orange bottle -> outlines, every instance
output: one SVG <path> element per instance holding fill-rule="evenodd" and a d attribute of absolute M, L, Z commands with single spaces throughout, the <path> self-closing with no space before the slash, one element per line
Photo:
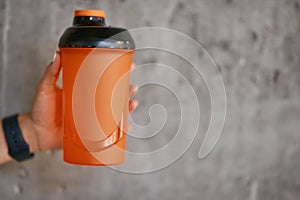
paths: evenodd
<path fill-rule="evenodd" d="M 109 165 L 118 164 L 124 162 L 126 146 L 126 136 L 128 113 L 129 83 L 129 73 L 135 46 L 132 37 L 126 29 L 113 27 L 105 25 L 105 14 L 103 10 L 76 10 L 72 26 L 67 29 L 60 38 L 59 47 L 61 53 L 63 76 L 63 157 L 65 162 L 82 165 Z"/>

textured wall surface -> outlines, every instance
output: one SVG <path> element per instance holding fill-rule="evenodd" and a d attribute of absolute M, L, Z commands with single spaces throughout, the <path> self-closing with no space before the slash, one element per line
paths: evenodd
<path fill-rule="evenodd" d="M 255 200 L 300 199 L 300 193 L 300 47 L 300 0 L 166 0 L 162 1 L 116 0 L 106 1 L 88 0 L 84 1 L 58 0 L 0 0 L 0 77 L 0 109 L 2 117 L 15 112 L 26 112 L 30 110 L 37 84 L 47 64 L 51 60 L 56 49 L 58 39 L 65 28 L 71 24 L 74 9 L 106 9 L 108 24 L 129 28 L 152 26 L 170 28 L 182 32 L 204 45 L 217 64 L 224 80 L 227 96 L 227 113 L 226 122 L 220 139 L 215 148 L 209 156 L 202 160 L 197 157 L 209 117 L 208 93 L 191 68 L 186 67 L 181 71 L 192 84 L 199 98 L 202 118 L 196 139 L 183 156 L 170 166 L 156 172 L 145 174 L 132 174 L 122 173 L 106 167 L 83 167 L 64 164 L 61 151 L 38 153 L 34 159 L 20 164 L 12 162 L 0 166 L 0 199 L 22 199 L 26 200 L 51 199 L 193 199 L 209 200 L 220 199 L 226 200 L 243 199 Z M 137 124 L 147 124 L 149 120 L 147 112 L 149 106 L 157 103 L 164 105 L 169 114 L 166 126 L 156 137 L 145 139 L 129 139 L 129 150 L 147 151 L 156 149 L 168 142 L 178 125 L 179 116 L 178 105 L 169 93 L 159 88 L 143 87 L 137 95 L 141 105 L 132 116 Z M 137 60 L 144 63 L 168 61 L 167 57 L 149 51 L 138 53 Z M 159 73 L 150 69 L 136 74 L 135 80 L 151 78 Z M 201 55 L 195 53 L 194 58 L 201 60 Z M 170 41 L 174 46 L 181 44 L 177 41 Z M 180 89 L 181 81 L 174 80 Z M 165 78 L 171 80 L 176 78 L 170 76 Z M 179 95 L 186 95 L 183 90 Z"/>

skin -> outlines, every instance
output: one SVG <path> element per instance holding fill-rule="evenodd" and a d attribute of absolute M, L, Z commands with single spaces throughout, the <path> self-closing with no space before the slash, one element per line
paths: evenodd
<path fill-rule="evenodd" d="M 61 68 L 60 61 L 61 57 L 59 52 L 56 52 L 56 58 L 48 66 L 38 86 L 34 102 L 31 111 L 27 113 L 19 115 L 18 120 L 24 139 L 28 144 L 32 153 L 40 151 L 62 149 L 62 90 L 56 84 Z M 2 126 L 2 121 L 0 121 L 0 164 L 13 160 L 9 155 L 7 146 Z M 136 108 L 138 104 L 137 100 L 132 99 L 136 93 L 138 88 L 134 85 L 130 85 L 129 113 L 132 113 Z"/>

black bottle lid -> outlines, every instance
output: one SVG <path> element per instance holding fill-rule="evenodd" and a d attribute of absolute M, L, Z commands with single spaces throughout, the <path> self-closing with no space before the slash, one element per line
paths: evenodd
<path fill-rule="evenodd" d="M 130 34 L 126 29 L 109 26 L 105 25 L 105 12 L 102 10 L 75 10 L 74 15 L 73 22 L 73 26 L 67 28 L 61 37 L 59 43 L 59 48 L 101 48 L 124 49 L 135 49 L 135 45 L 133 39 Z"/>

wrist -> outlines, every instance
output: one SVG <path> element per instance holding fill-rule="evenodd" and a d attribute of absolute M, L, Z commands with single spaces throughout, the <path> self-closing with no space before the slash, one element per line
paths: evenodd
<path fill-rule="evenodd" d="M 40 151 L 40 148 L 38 139 L 37 134 L 35 130 L 34 125 L 31 119 L 28 114 L 20 114 L 18 117 L 18 119 L 19 125 L 23 135 L 24 140 L 26 141 L 29 146 L 30 150 L 31 153 L 35 152 Z"/>

